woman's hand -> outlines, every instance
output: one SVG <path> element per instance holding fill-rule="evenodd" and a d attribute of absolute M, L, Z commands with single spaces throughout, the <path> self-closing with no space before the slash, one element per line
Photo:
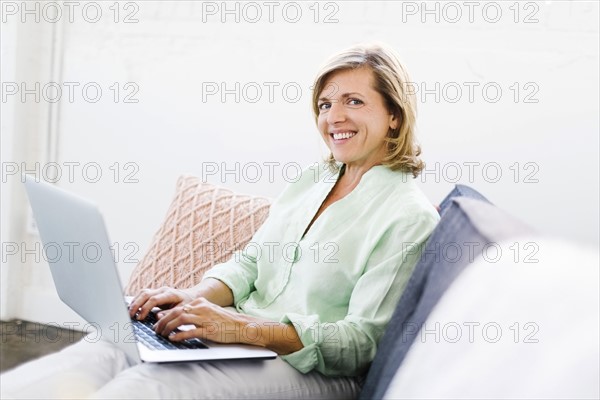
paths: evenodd
<path fill-rule="evenodd" d="M 254 345 L 268 348 L 280 354 L 288 354 L 300 350 L 303 346 L 296 331 L 293 326 L 273 321 L 263 320 L 246 315 L 231 312 L 201 297 L 187 303 L 181 304 L 169 310 L 162 311 L 157 314 L 158 321 L 154 328 L 157 334 L 167 337 L 173 341 L 180 341 L 191 338 L 207 339 L 219 343 L 240 343 Z M 187 325 L 194 325 L 195 329 L 173 332 L 178 326 Z"/>
<path fill-rule="evenodd" d="M 160 335 L 167 337 L 171 340 L 178 341 L 196 337 L 206 339 L 220 343 L 248 343 L 248 337 L 243 336 L 252 336 L 251 332 L 247 335 L 245 335 L 246 331 L 252 331 L 252 327 L 247 326 L 249 322 L 247 317 L 243 315 L 231 312 L 203 298 L 198 298 L 186 304 L 181 304 L 169 310 L 157 313 L 158 321 L 155 326 L 155 332 Z M 187 331 L 173 332 L 178 326 L 186 324 L 195 325 L 195 329 Z"/>
<path fill-rule="evenodd" d="M 145 319 L 150 311 L 155 307 L 159 307 L 163 309 L 167 309 L 191 302 L 193 300 L 193 296 L 188 291 L 176 289 L 168 287 L 162 287 L 158 289 L 144 289 L 134 297 L 129 306 L 129 313 L 132 318 L 137 315 L 137 319 L 141 320 Z"/>

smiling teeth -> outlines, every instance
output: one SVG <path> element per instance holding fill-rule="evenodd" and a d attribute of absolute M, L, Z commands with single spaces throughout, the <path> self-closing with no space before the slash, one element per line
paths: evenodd
<path fill-rule="evenodd" d="M 347 139 L 352 137 L 357 134 L 354 132 L 345 132 L 343 133 L 335 133 L 333 134 L 333 138 L 336 140 Z"/>

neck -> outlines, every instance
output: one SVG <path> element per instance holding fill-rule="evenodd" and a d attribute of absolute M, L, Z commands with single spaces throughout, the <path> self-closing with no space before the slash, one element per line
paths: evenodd
<path fill-rule="evenodd" d="M 341 175 L 337 183 L 339 187 L 350 191 L 357 186 L 361 179 L 364 174 L 373 167 L 382 164 L 362 165 L 358 166 L 356 165 L 352 165 L 344 164 L 342 167 Z"/>

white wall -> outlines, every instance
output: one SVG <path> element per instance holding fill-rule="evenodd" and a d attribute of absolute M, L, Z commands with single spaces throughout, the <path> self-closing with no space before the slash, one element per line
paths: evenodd
<path fill-rule="evenodd" d="M 270 23 L 268 4 L 227 2 L 228 9 L 240 12 L 222 15 L 222 2 L 120 2 L 117 23 L 113 2 L 81 3 L 69 19 L 67 6 L 62 5 L 62 19 L 52 24 L 54 10 L 40 2 L 40 23 L 14 9 L 3 12 L 2 70 L 13 64 L 25 67 L 2 77 L 4 82 L 58 82 L 64 90 L 55 108 L 42 96 L 40 103 L 10 95 L 2 104 L 2 162 L 40 161 L 41 175 L 55 176 L 45 163 L 56 162 L 63 167 L 59 185 L 95 200 L 103 210 L 112 240 L 120 248 L 119 267 L 125 280 L 135 264 L 124 258 L 140 259 L 167 209 L 178 174 L 187 173 L 201 175 L 218 162 L 230 169 L 240 162 L 241 174 L 208 176 L 208 180 L 245 192 L 275 196 L 294 175 L 294 166 L 310 164 L 325 154 L 313 123 L 310 108 L 310 85 L 321 62 L 332 53 L 359 41 L 382 40 L 398 49 L 419 90 L 441 88 L 419 99 L 419 136 L 429 168 L 421 185 L 433 202 L 439 202 L 455 183 L 471 184 L 494 202 L 542 232 L 598 247 L 598 6 L 596 2 L 503 2 L 448 3 L 428 2 L 429 15 L 421 2 L 315 2 L 275 3 Z M 2 317 L 61 320 L 74 317 L 64 310 L 46 315 L 44 308 L 58 304 L 45 263 L 21 262 L 21 253 L 3 262 L 3 294 L 18 284 L 25 289 L 2 303 Z M 24 232 L 26 203 L 17 175 L 2 178 L 2 242 L 40 241 Z M 223 84 L 232 90 L 237 82 L 249 91 L 225 96 L 208 95 L 202 90 Z M 88 83 L 103 89 L 97 103 L 83 97 L 81 88 Z M 285 84 L 293 85 L 286 94 L 295 98 L 294 86 L 302 89 L 297 102 L 290 101 L 281 90 Z M 262 178 L 252 183 L 254 171 L 249 163 L 262 165 Z M 278 162 L 272 183 L 265 163 Z M 17 42 L 25 44 L 23 51 L 3 52 Z M 93 24 L 96 4 L 103 8 L 100 20 Z M 76 85 L 71 102 L 64 81 Z M 26 271 L 20 281 L 4 271 Z M 261 98 L 253 103 L 255 85 L 263 89 Z M 24 127 L 26 117 L 38 122 L 38 128 Z M 273 101 L 269 99 L 268 84 L 275 85 Z M 303 12 L 298 22 L 292 23 L 297 8 Z M 462 89 L 462 97 L 453 103 L 457 87 Z M 496 102 L 492 102 L 496 88 L 503 90 Z M 453 23 L 457 10 L 463 14 L 459 22 Z M 257 9 L 263 18 L 252 24 Z M 138 22 L 123 23 L 127 14 Z M 67 165 L 74 165 L 72 183 Z M 24 115 L 22 109 L 33 110 L 38 114 Z M 94 183 L 96 167 L 103 173 Z M 476 87 L 470 100 L 468 85 Z M 115 81 L 120 91 L 115 103 Z M 503 176 L 494 182 L 497 169 Z M 502 14 L 494 24 L 498 7 Z M 4 124 L 7 113 L 13 122 Z M 16 199 L 6 205 L 5 198 Z"/>
<path fill-rule="evenodd" d="M 0 74 L 4 80 L 8 77 L 14 78 L 15 74 L 16 34 L 16 25 L 12 24 L 2 28 L 0 55 L 1 62 L 0 67 Z M 12 153 L 14 130 L 14 108 L 10 103 L 6 104 L 2 101 L 1 110 L 2 118 L 0 122 L 0 152 L 2 160 L 6 160 L 13 159 L 13 151 Z M 2 285 L 0 295 L 0 303 L 2 307 L 0 318 L 5 319 L 5 306 L 13 294 L 8 292 L 11 285 L 6 284 L 11 280 L 18 280 L 18 277 L 13 277 L 14 273 L 19 271 L 16 267 L 9 269 L 8 260 L 3 256 L 1 262 L 1 279 Z M 12 192 L 6 189 L 8 184 L 2 180 L 2 189 L 0 193 L 0 220 L 2 223 L 0 226 L 0 242 L 4 243 L 8 241 L 9 237 L 9 215 L 8 213 L 10 201 L 9 194 Z M 2 254 L 4 256 L 6 247 L 2 247 Z"/>

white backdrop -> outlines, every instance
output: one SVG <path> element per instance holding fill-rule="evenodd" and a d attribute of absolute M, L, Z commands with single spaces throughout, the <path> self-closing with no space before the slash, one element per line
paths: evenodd
<path fill-rule="evenodd" d="M 78 319 L 56 299 L 46 263 L 35 245 L 39 240 L 29 229 L 27 202 L 18 176 L 25 168 L 97 202 L 105 216 L 123 279 L 143 255 L 169 204 L 177 176 L 187 172 L 242 192 L 274 196 L 294 177 L 298 167 L 313 163 L 325 155 L 310 112 L 310 86 L 319 66 L 330 54 L 357 42 L 379 40 L 396 47 L 410 73 L 419 101 L 418 135 L 428 167 L 420 182 L 432 202 L 438 203 L 456 182 L 471 185 L 497 204 L 543 233 L 598 247 L 598 2 L 568 1 L 522 2 L 223 2 L 132 1 L 128 2 L 79 2 L 75 6 L 57 2 L 2 2 L 2 318 L 25 318 L 42 321 Z"/>

